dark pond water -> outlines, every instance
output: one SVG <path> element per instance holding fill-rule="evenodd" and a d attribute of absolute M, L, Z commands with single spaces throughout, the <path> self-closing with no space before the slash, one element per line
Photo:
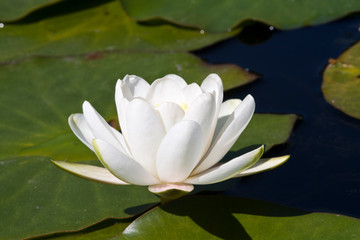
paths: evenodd
<path fill-rule="evenodd" d="M 233 63 L 260 74 L 264 77 L 258 81 L 247 86 L 229 91 L 225 93 L 225 98 L 243 98 L 250 92 L 255 98 L 257 104 L 256 113 L 295 113 L 302 116 L 302 120 L 298 122 L 288 143 L 269 152 L 268 156 L 291 154 L 290 160 L 284 165 L 277 169 L 261 174 L 234 181 L 232 187 L 227 189 L 225 193 L 231 195 L 260 199 L 312 211 L 324 211 L 344 214 L 360 218 L 360 121 L 349 117 L 331 106 L 324 99 L 321 91 L 322 73 L 330 58 L 336 58 L 344 51 L 360 39 L 360 17 L 353 16 L 324 25 L 289 31 L 274 31 L 271 37 L 267 41 L 254 45 L 243 44 L 238 38 L 233 38 L 209 48 L 196 52 L 197 55 L 212 63 Z M 261 27 L 254 30 L 262 31 Z"/>

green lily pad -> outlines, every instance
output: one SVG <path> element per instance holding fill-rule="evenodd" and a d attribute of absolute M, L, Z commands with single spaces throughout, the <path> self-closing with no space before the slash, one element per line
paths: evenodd
<path fill-rule="evenodd" d="M 78 232 L 66 233 L 61 233 L 43 237 L 45 238 L 36 238 L 36 240 L 43 240 L 41 239 L 52 240 L 100 240 L 98 239 L 105 240 L 110 240 L 114 238 L 112 237 L 118 236 L 131 222 L 128 220 L 122 220 L 120 219 L 115 223 L 109 226 L 108 226 L 93 230 L 92 227 L 84 229 L 84 230 Z M 102 223 L 98 224 L 101 225 Z"/>
<path fill-rule="evenodd" d="M 0 222 L 0 233 L 1 239 L 21 239 L 26 237 L 35 236 L 63 231 L 68 231 L 79 230 L 107 218 L 122 218 L 132 216 L 153 206 L 158 203 L 158 198 L 154 195 L 147 191 L 147 187 L 129 186 L 117 186 L 102 184 L 86 180 L 64 172 L 51 163 L 48 157 L 32 156 L 34 157 L 26 157 L 10 158 L 0 161 L 1 174 L 0 179 L 1 188 L 0 189 L 0 213 L 1 217 Z"/>
<path fill-rule="evenodd" d="M 327 67 L 324 72 L 323 78 L 322 89 L 326 101 L 336 108 L 353 117 L 360 119 L 360 42 L 359 42 L 346 51 L 336 60 L 330 60 L 330 63 Z"/>
<path fill-rule="evenodd" d="M 210 32 L 222 32 L 233 29 L 234 27 L 247 20 L 253 20 L 263 22 L 281 29 L 292 29 L 312 25 L 320 24 L 334 20 L 353 12 L 360 10 L 360 1 L 356 0 L 347 0 L 346 2 L 335 0 L 330 0 L 326 1 L 320 0 L 305 0 L 299 1 L 277 0 L 273 1 L 253 0 L 229 0 L 220 3 L 216 1 L 200 0 L 171 1 L 161 0 L 145 1 L 147 0 L 121 0 L 123 6 L 127 13 L 134 18 L 141 21 L 145 21 L 157 19 L 163 19 L 184 26 L 197 28 Z"/>
<path fill-rule="evenodd" d="M 360 223 L 358 219 L 333 214 L 323 213 L 310 213 L 300 210 L 260 201 L 240 198 L 219 196 L 196 196 L 177 200 L 163 206 L 157 207 L 143 215 L 127 227 L 122 234 L 113 240 L 128 239 L 236 239 L 269 240 L 274 239 L 278 240 L 293 239 L 325 239 L 329 240 L 348 239 L 357 239 L 359 235 Z"/>
<path fill-rule="evenodd" d="M 102 5 L 74 12 L 64 14 L 25 24 L 5 24 L 4 28 L 0 28 L 0 62 L 8 61 L 33 55 L 41 55 L 52 56 L 82 54 L 87 54 L 91 52 L 111 51 L 126 52 L 144 52 L 161 53 L 169 51 L 185 51 L 198 49 L 207 46 L 236 34 L 238 31 L 216 34 L 201 34 L 200 31 L 175 27 L 170 25 L 152 26 L 143 26 L 138 24 L 127 16 L 122 9 L 118 1 L 114 1 Z M 66 2 L 71 10 L 72 2 Z M 96 58 L 97 54 L 93 54 L 91 57 Z"/>
<path fill-rule="evenodd" d="M 289 138 L 295 123 L 297 119 L 297 115 L 293 114 L 255 114 L 247 127 L 234 145 L 231 150 L 236 151 L 240 150 L 244 148 L 252 146 L 265 145 L 265 152 L 269 150 L 274 146 L 280 144 L 285 143 Z"/>
<path fill-rule="evenodd" d="M 60 1 L 62 0 L 35 0 L 37 1 L 31 0 L 13 0 L 11 1 L 0 1 L 0 21 L 12 21 L 20 18 L 37 9 Z"/>

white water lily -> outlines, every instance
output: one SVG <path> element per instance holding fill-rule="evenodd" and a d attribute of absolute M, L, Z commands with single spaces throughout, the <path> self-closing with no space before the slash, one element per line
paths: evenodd
<path fill-rule="evenodd" d="M 249 122 L 254 112 L 255 104 L 253 97 L 249 95 L 242 101 L 238 99 L 233 99 L 223 102 L 223 86 L 220 77 L 215 74 L 210 74 L 200 85 L 193 83 L 188 85 L 182 78 L 176 75 L 171 74 L 156 80 L 150 85 L 143 79 L 134 75 L 128 75 L 122 80 L 117 80 L 115 98 L 121 132 L 110 126 L 92 106 L 89 102 L 85 101 L 83 105 L 83 114 L 72 114 L 69 118 L 70 127 L 77 137 L 89 148 L 94 151 L 105 168 L 89 165 L 57 161 L 53 161 L 56 165 L 77 175 L 97 181 L 112 184 L 125 185 L 129 184 L 149 186 L 150 191 L 165 198 L 175 198 L 185 193 L 192 191 L 194 184 L 211 184 L 226 180 L 230 178 L 249 175 L 271 169 L 285 162 L 289 156 L 259 160 L 264 150 L 263 146 L 235 158 L 225 163 L 218 164 L 238 138 Z"/>

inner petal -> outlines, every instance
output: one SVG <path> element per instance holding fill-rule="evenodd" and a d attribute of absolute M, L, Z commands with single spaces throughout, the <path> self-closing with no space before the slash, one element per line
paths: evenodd
<path fill-rule="evenodd" d="M 168 75 L 160 79 L 154 81 L 149 90 L 147 94 L 146 99 L 154 106 L 160 105 L 161 103 L 168 102 L 174 102 L 178 103 L 178 100 L 181 93 L 182 88 L 183 88 L 187 85 L 185 81 L 183 79 L 178 76 L 174 75 Z"/>
<path fill-rule="evenodd" d="M 168 132 L 171 127 L 183 119 L 185 112 L 184 114 L 183 108 L 178 105 L 174 103 L 168 102 L 167 102 L 159 105 L 156 109 L 157 112 L 159 113 L 160 117 L 161 118 L 165 128 L 165 131 Z"/>

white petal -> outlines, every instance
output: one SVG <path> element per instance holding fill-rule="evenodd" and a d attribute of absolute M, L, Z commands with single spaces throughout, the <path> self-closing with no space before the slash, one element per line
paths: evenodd
<path fill-rule="evenodd" d="M 135 75 L 126 75 L 123 80 L 119 79 L 116 85 L 116 95 L 120 98 L 125 98 L 130 101 L 131 100 L 136 97 L 140 97 L 145 98 L 150 87 L 150 85 L 143 79 L 142 78 Z"/>
<path fill-rule="evenodd" d="M 160 180 L 167 182 L 180 182 L 187 178 L 197 164 L 201 157 L 202 152 L 201 148 L 203 144 L 202 139 L 202 131 L 200 125 L 193 121 L 182 121 L 173 126 L 164 138 L 159 147 L 156 164 Z"/>
<path fill-rule="evenodd" d="M 248 95 L 238 106 L 235 110 L 227 119 L 224 125 L 217 135 L 214 135 L 214 139 L 206 155 L 203 159 L 199 166 L 195 169 L 194 174 L 201 172 L 207 169 L 215 164 L 222 159 L 232 146 L 250 121 L 255 109 L 255 102 L 252 96 Z"/>
<path fill-rule="evenodd" d="M 213 95 L 209 93 L 204 93 L 199 96 L 190 106 L 184 117 L 184 120 L 191 120 L 197 122 L 201 126 L 203 135 L 203 141 L 204 145 L 202 147 L 202 155 L 206 151 L 209 146 L 211 142 L 212 136 L 214 132 L 213 126 L 216 126 L 213 124 L 216 120 L 216 111 L 215 100 Z"/>
<path fill-rule="evenodd" d="M 290 155 L 285 155 L 285 156 L 270 158 L 261 159 L 251 167 L 235 176 L 233 177 L 241 177 L 255 174 L 269 170 L 273 169 L 285 163 L 290 157 Z"/>
<path fill-rule="evenodd" d="M 83 110 L 86 121 L 88 123 L 89 127 L 95 138 L 98 138 L 106 141 L 110 143 L 114 146 L 120 149 L 122 152 L 127 154 L 126 146 L 123 146 L 122 143 L 125 142 L 121 139 L 117 139 L 120 135 L 122 139 L 121 133 L 114 134 L 116 133 L 113 132 L 117 131 L 108 124 L 97 111 L 93 108 L 89 102 L 85 101 L 83 104 Z"/>
<path fill-rule="evenodd" d="M 118 178 L 125 182 L 132 184 L 139 185 L 152 185 L 160 183 L 157 179 L 148 172 L 138 163 L 124 154 L 111 144 L 99 139 L 94 139 L 93 144 L 96 153 L 99 159 L 106 168 L 114 175 Z"/>
<path fill-rule="evenodd" d="M 135 75 L 127 75 L 123 80 L 123 81 L 128 87 L 133 97 L 133 98 L 138 97 L 145 98 L 150 87 L 149 83 L 140 77 L 139 77 Z"/>
<path fill-rule="evenodd" d="M 139 163 L 148 171 L 155 176 L 157 175 L 156 166 L 156 155 L 158 147 L 161 141 L 165 135 L 165 129 L 162 122 L 159 118 L 158 115 L 149 103 L 144 100 L 139 98 L 135 98 L 134 100 L 130 102 L 127 108 L 126 119 L 126 128 L 127 134 L 126 139 L 132 154 L 135 160 Z"/>
<path fill-rule="evenodd" d="M 210 184 L 226 180 L 230 178 L 235 176 L 257 162 L 260 158 L 264 150 L 264 146 L 259 147 L 259 148 L 233 159 L 226 163 L 216 166 L 205 171 L 201 173 L 191 177 L 184 181 L 184 183 L 195 184 L 200 184 L 198 185 L 206 184 Z"/>
<path fill-rule="evenodd" d="M 178 105 L 174 103 L 167 102 L 159 105 L 160 106 L 156 108 L 156 111 L 159 113 L 165 128 L 166 133 L 170 128 L 178 122 L 182 120 L 185 114 L 182 108 Z"/>
<path fill-rule="evenodd" d="M 59 167 L 69 172 L 81 177 L 99 182 L 105 183 L 108 184 L 123 185 L 127 185 L 129 184 L 121 180 L 116 177 L 105 168 L 101 167 L 83 164 L 74 163 L 62 161 L 56 161 L 52 160 L 53 163 Z"/>
<path fill-rule="evenodd" d="M 242 101 L 239 99 L 229 99 L 221 104 L 221 107 L 219 113 L 218 118 L 229 117 L 234 111 Z"/>
<path fill-rule="evenodd" d="M 94 139 L 94 135 L 92 134 L 91 130 L 88 125 L 83 115 L 84 114 L 73 114 L 68 118 L 68 122 L 70 126 L 70 127 L 76 136 L 89 148 L 93 151 L 94 151 L 92 144 L 92 140 Z"/>
<path fill-rule="evenodd" d="M 177 103 L 180 105 L 184 103 L 189 106 L 190 105 L 191 105 L 194 100 L 200 95 L 203 93 L 202 89 L 200 88 L 198 84 L 194 83 L 191 84 L 186 86 L 181 90 L 181 96 L 177 99 Z"/>
<path fill-rule="evenodd" d="M 228 119 L 238 106 L 241 102 L 241 100 L 239 99 L 231 99 L 222 103 L 221 106 L 218 116 L 217 122 L 213 138 L 213 142 L 216 140 L 220 132 L 223 128 Z"/>
<path fill-rule="evenodd" d="M 177 100 L 181 94 L 181 90 L 185 87 L 187 86 L 186 82 L 180 77 L 176 75 L 172 74 L 171 75 L 167 75 L 164 77 L 160 79 L 155 80 L 150 87 L 150 88 L 146 97 L 147 100 L 154 106 L 156 106 L 164 102 L 177 102 Z"/>
<path fill-rule="evenodd" d="M 215 95 L 216 104 L 220 106 L 223 100 L 223 86 L 221 78 L 216 74 L 215 75 L 214 73 L 207 76 L 201 85 L 201 88 L 206 92 L 213 93 L 214 91 Z"/>

